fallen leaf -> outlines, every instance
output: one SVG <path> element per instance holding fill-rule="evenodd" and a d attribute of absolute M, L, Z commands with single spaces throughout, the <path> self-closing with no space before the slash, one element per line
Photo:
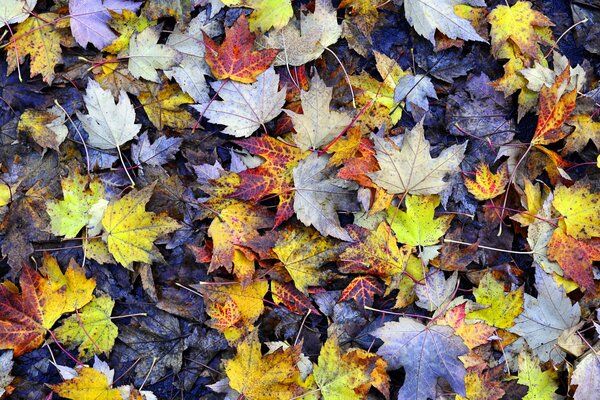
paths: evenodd
<path fill-rule="evenodd" d="M 153 142 L 151 144 L 146 131 L 138 139 L 137 143 L 133 143 L 131 146 L 132 161 L 138 165 L 144 164 L 158 167 L 165 164 L 169 161 L 174 159 L 176 154 L 179 150 L 182 140 L 181 138 L 160 136 Z"/>
<path fill-rule="evenodd" d="M 394 103 L 406 102 L 406 109 L 411 112 L 413 116 L 421 116 L 423 111 L 428 111 L 429 109 L 428 97 L 437 99 L 437 94 L 429 76 L 417 74 L 418 75 L 404 75 L 399 79 L 394 91 Z M 416 1 L 421 2 L 421 0 L 417 0 Z M 417 109 L 414 108 L 415 105 Z"/>
<path fill-rule="evenodd" d="M 354 278 L 342 292 L 337 302 L 347 301 L 351 299 L 354 300 L 360 311 L 367 306 L 372 306 L 375 294 L 382 295 L 383 291 L 380 284 L 375 277 L 368 276 L 361 276 Z"/>
<path fill-rule="evenodd" d="M 442 306 L 450 301 L 457 288 L 458 276 L 456 272 L 454 273 L 446 280 L 443 271 L 436 269 L 434 269 L 429 271 L 422 285 L 415 285 L 415 292 L 418 298 L 416 305 L 430 312 L 440 309 Z"/>
<path fill-rule="evenodd" d="M 33 10 L 36 5 L 37 0 L 6 0 L 0 7 L 0 20 L 4 21 L 6 24 L 10 24 L 19 23 L 23 21 L 30 15 L 29 12 Z"/>
<path fill-rule="evenodd" d="M 499 167 L 496 173 L 492 173 L 488 165 L 482 162 L 477 168 L 475 172 L 475 180 L 468 178 L 464 178 L 465 185 L 471 194 L 478 200 L 482 201 L 492 199 L 505 192 L 509 180 L 508 175 L 508 169 L 506 163 Z"/>
<path fill-rule="evenodd" d="M 77 376 L 73 378 L 57 384 L 49 385 L 55 393 L 64 398 L 75 400 L 93 400 L 97 399 L 110 400 L 124 400 L 118 388 L 112 388 L 112 382 L 114 374 L 114 370 L 105 371 L 85 366 L 77 370 Z"/>
<path fill-rule="evenodd" d="M 29 109 L 21 115 L 18 126 L 19 131 L 29 133 L 36 143 L 45 148 L 51 148 L 59 152 L 59 146 L 66 138 L 68 133 L 68 129 L 65 125 L 66 115 L 57 105 L 45 111 Z"/>
<path fill-rule="evenodd" d="M 577 184 L 571 187 L 559 186 L 555 190 L 552 205 L 564 218 L 563 220 L 566 226 L 566 233 L 576 239 L 587 239 L 600 236 L 600 193 L 593 193 L 585 185 Z"/>
<path fill-rule="evenodd" d="M 293 10 L 291 0 L 225 0 L 224 3 L 228 6 L 237 6 L 248 7 L 254 9 L 249 19 L 249 26 L 251 31 L 255 32 L 259 31 L 266 32 L 272 28 L 278 30 L 286 26 L 288 21 L 293 17 Z"/>
<path fill-rule="evenodd" d="M 157 71 L 159 69 L 165 70 L 170 68 L 176 64 L 177 60 L 178 54 L 174 49 L 162 44 L 158 44 L 160 36 L 160 27 L 149 26 L 140 33 L 134 34 L 131 38 L 128 51 L 128 67 L 131 74 L 136 78 L 141 78 L 158 83 L 161 81 Z"/>
<path fill-rule="evenodd" d="M 578 385 L 573 395 L 575 400 L 593 400 L 596 393 L 596 389 L 598 389 L 598 382 L 600 382 L 600 361 L 599 356 L 592 351 L 583 358 L 576 366 L 573 372 L 571 380 L 571 385 Z"/>
<path fill-rule="evenodd" d="M 518 360 L 519 370 L 518 379 L 518 383 L 528 387 L 527 395 L 522 399 L 529 400 L 548 399 L 548 400 L 561 398 L 555 393 L 558 388 L 558 385 L 555 381 L 556 372 L 551 370 L 543 371 L 539 368 L 538 361 L 527 351 L 519 353 Z"/>
<path fill-rule="evenodd" d="M 177 129 L 188 129 L 193 127 L 196 121 L 194 117 L 186 110 L 182 106 L 194 103 L 193 98 L 181 91 L 178 85 L 174 84 L 167 84 L 162 87 L 160 91 L 156 92 L 140 92 L 138 98 L 150 120 L 155 127 L 162 131 L 166 126 Z"/>
<path fill-rule="evenodd" d="M 491 337 L 495 335 L 496 329 L 482 322 L 467 323 L 466 318 L 467 314 L 466 309 L 467 304 L 465 300 L 458 304 L 454 303 L 461 300 L 457 299 L 449 305 L 443 316 L 435 320 L 436 324 L 443 325 L 448 325 L 454 329 L 454 333 L 462 338 L 466 346 L 471 350 L 479 346 L 489 343 Z M 467 395 L 469 390 L 467 387 Z"/>
<path fill-rule="evenodd" d="M 71 259 L 65 273 L 63 273 L 56 259 L 45 252 L 40 271 L 48 280 L 53 292 L 64 292 L 65 301 L 62 309 L 62 313 L 72 312 L 83 307 L 93 299 L 93 292 L 96 287 L 96 280 L 93 278 L 88 279 L 83 268 L 79 266 L 75 260 Z"/>
<path fill-rule="evenodd" d="M 500 328 L 509 328 L 514 326 L 516 317 L 523 311 L 524 291 L 523 287 L 505 294 L 504 289 L 504 285 L 495 280 L 492 273 L 487 272 L 483 277 L 478 287 L 473 290 L 477 303 L 489 307 L 481 309 L 467 313 L 467 319 L 475 319 L 484 321 L 490 325 Z"/>

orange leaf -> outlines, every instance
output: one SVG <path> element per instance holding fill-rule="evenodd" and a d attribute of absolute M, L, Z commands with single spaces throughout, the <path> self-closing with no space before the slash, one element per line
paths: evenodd
<path fill-rule="evenodd" d="M 338 301 L 339 302 L 345 301 L 351 299 L 355 300 L 359 309 L 363 310 L 365 306 L 372 306 L 374 295 L 380 295 L 384 293 L 379 283 L 375 277 L 365 276 L 360 276 L 353 279 L 347 287 L 343 291 Z"/>
<path fill-rule="evenodd" d="M 466 345 L 471 350 L 478 346 L 489 343 L 488 338 L 494 335 L 496 329 L 482 322 L 471 323 L 469 324 L 465 322 L 466 312 L 466 303 L 462 303 L 457 306 L 447 310 L 443 317 L 436 320 L 436 323 L 440 325 L 447 325 L 454 328 L 455 334 L 461 337 Z"/>
<path fill-rule="evenodd" d="M 595 293 L 595 286 L 592 268 L 594 261 L 600 261 L 600 239 L 584 240 L 578 240 L 568 235 L 561 228 L 557 228 L 554 232 L 548 244 L 548 256 L 550 260 L 557 261 L 565 273 L 566 277 L 574 281 L 583 288 Z"/>
<path fill-rule="evenodd" d="M 465 185 L 470 193 L 478 200 L 485 200 L 492 199 L 505 192 L 505 188 L 508 183 L 508 170 L 506 164 L 499 168 L 496 174 L 491 172 L 488 165 L 482 162 L 476 169 L 476 176 L 475 180 L 465 178 Z"/>
<path fill-rule="evenodd" d="M 564 94 L 565 87 L 570 77 L 570 68 L 566 68 L 556 79 L 553 85 L 549 88 L 544 86 L 540 89 L 538 111 L 539 115 L 536 130 L 531 144 L 538 146 L 553 143 L 565 137 L 567 134 L 560 129 L 575 107 L 575 102 L 577 94 L 576 88 Z"/>
<path fill-rule="evenodd" d="M 309 309 L 313 314 L 320 315 L 317 309 L 313 307 L 309 298 L 301 292 L 291 283 L 282 283 L 275 281 L 271 281 L 271 288 L 272 296 L 274 302 L 282 304 L 292 312 L 303 316 Z"/>
<path fill-rule="evenodd" d="M 234 326 L 242 319 L 242 315 L 236 303 L 231 298 L 227 297 L 226 301 L 222 305 L 221 303 L 207 302 L 206 312 L 212 319 L 206 322 L 207 325 L 222 332 L 226 329 Z"/>
<path fill-rule="evenodd" d="M 265 159 L 264 163 L 255 168 L 248 169 L 239 173 L 241 183 L 231 197 L 247 200 L 259 201 L 269 195 L 275 195 L 279 197 L 279 203 L 274 224 L 275 228 L 293 215 L 293 187 L 292 168 L 308 153 L 302 153 L 297 147 L 291 146 L 280 140 L 267 136 L 246 139 L 234 142 L 254 155 L 257 155 Z"/>
<path fill-rule="evenodd" d="M 220 80 L 229 79 L 243 83 L 252 83 L 256 81 L 256 77 L 268 68 L 275 58 L 279 50 L 273 49 L 267 49 L 258 51 L 253 49 L 255 35 L 250 32 L 248 22 L 243 13 L 231 27 L 226 29 L 224 42 L 219 45 L 203 32 L 204 41 L 206 48 L 205 59 L 214 77 Z"/>
<path fill-rule="evenodd" d="M 23 267 L 20 279 L 21 293 L 19 294 L 17 288 L 9 283 L 0 284 L 0 349 L 13 349 L 15 358 L 35 349 L 43 344 L 46 330 L 50 328 L 60 316 L 61 312 L 55 313 L 54 309 L 57 302 L 62 311 L 64 303 L 64 287 L 59 291 L 55 291 L 52 284 L 27 265 Z"/>

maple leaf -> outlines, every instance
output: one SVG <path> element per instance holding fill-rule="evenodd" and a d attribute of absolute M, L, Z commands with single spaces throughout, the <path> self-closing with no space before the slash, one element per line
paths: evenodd
<path fill-rule="evenodd" d="M 538 364 L 538 360 L 527 351 L 519 352 L 518 361 L 519 370 L 518 379 L 518 383 L 528 387 L 527 395 L 522 399 L 527 400 L 548 399 L 548 400 L 561 398 L 555 393 L 559 386 L 555 381 L 557 375 L 555 371 L 549 370 L 542 372 Z"/>
<path fill-rule="evenodd" d="M 543 86 L 540 92 L 538 111 L 539 115 L 535 133 L 531 143 L 535 146 L 553 143 L 565 137 L 567 133 L 563 132 L 561 128 L 575 106 L 575 102 L 577 95 L 577 91 L 575 88 L 565 92 L 565 84 L 568 80 L 570 76 L 570 71 L 567 67 L 557 78 L 553 85 L 550 87 Z"/>
<path fill-rule="evenodd" d="M 330 0 L 316 0 L 314 12 L 300 17 L 300 21 L 292 21 L 279 31 L 272 32 L 267 36 L 262 36 L 258 41 L 262 48 L 274 48 L 282 50 L 276 56 L 274 66 L 284 65 L 299 66 L 319 58 L 327 47 L 337 42 L 342 33 L 342 29 L 337 20 L 337 12 L 332 6 Z"/>
<path fill-rule="evenodd" d="M 530 3 L 526 1 L 517 1 L 513 6 L 503 5 L 499 5 L 489 14 L 488 19 L 491 26 L 491 30 L 490 34 L 491 38 L 492 52 L 498 55 L 507 43 L 514 43 L 520 52 L 533 58 L 538 58 L 540 50 L 538 42 L 542 41 L 549 44 L 545 39 L 550 35 L 548 27 L 555 25 L 548 18 L 541 13 L 532 9 Z"/>
<path fill-rule="evenodd" d="M 430 77 L 418 74 L 416 75 L 405 75 L 399 79 L 394 91 L 394 102 L 398 103 L 402 102 L 406 102 L 406 109 L 411 112 L 414 117 L 422 114 L 423 111 L 428 111 L 430 107 L 426 97 L 438 99 Z"/>
<path fill-rule="evenodd" d="M 392 206 L 387 209 L 387 220 L 394 231 L 398 241 L 413 246 L 428 246 L 437 244 L 446 231 L 449 227 L 453 217 L 452 215 L 445 215 L 438 218 L 434 218 L 435 207 L 439 206 L 440 201 L 439 196 L 413 196 L 409 195 L 405 197 L 406 208 L 406 212 L 402 211 L 397 208 Z"/>
<path fill-rule="evenodd" d="M 312 225 L 324 236 L 330 236 L 351 242 L 350 236 L 340 225 L 337 211 L 357 211 L 354 193 L 347 189 L 348 183 L 333 177 L 332 171 L 327 166 L 330 156 L 326 155 L 320 156 L 315 151 L 306 158 L 300 161 L 297 166 L 293 168 L 293 176 L 295 193 L 294 198 L 294 208 L 297 218 L 307 226 Z"/>
<path fill-rule="evenodd" d="M 112 322 L 110 318 L 115 301 L 107 296 L 101 296 L 95 298 L 76 314 L 63 321 L 62 325 L 55 330 L 56 337 L 65 345 L 69 347 L 79 347 L 79 358 L 87 359 L 96 354 L 103 353 L 107 354 L 111 350 L 118 335 L 118 327 Z"/>
<path fill-rule="evenodd" d="M 303 113 L 301 114 L 288 110 L 284 110 L 291 119 L 296 132 L 293 136 L 295 142 L 302 151 L 318 148 L 329 143 L 347 127 L 351 120 L 350 116 L 342 112 L 330 110 L 330 103 L 332 99 L 332 94 L 333 88 L 327 87 L 324 81 L 316 73 L 310 83 L 310 90 L 300 92 Z"/>
<path fill-rule="evenodd" d="M 390 226 L 383 222 L 378 225 L 376 229 L 371 231 L 355 226 L 350 226 L 348 230 L 353 240 L 339 256 L 340 264 L 340 271 L 346 273 L 365 273 L 385 278 L 400 274 L 404 271 L 408 258 L 410 255 L 410 250 L 406 248 L 399 249 L 396 240 L 391 231 Z"/>
<path fill-rule="evenodd" d="M 108 26 L 111 16 L 109 10 L 120 13 L 124 10 L 135 12 L 139 9 L 141 2 L 134 2 L 122 0 L 69 0 L 69 10 L 71 31 L 75 39 L 84 49 L 88 43 L 92 43 L 96 48 L 101 49 L 108 45 L 117 38 L 116 36 Z"/>
<path fill-rule="evenodd" d="M 18 128 L 19 132 L 25 132 L 29 133 L 36 143 L 45 148 L 51 148 L 59 152 L 59 146 L 66 138 L 68 133 L 68 129 L 65 125 L 66 115 L 57 105 L 45 111 L 29 109 L 24 112 L 19 119 Z"/>
<path fill-rule="evenodd" d="M 278 195 L 279 201 L 274 226 L 275 228 L 294 214 L 292 201 L 294 196 L 292 170 L 306 154 L 301 152 L 298 148 L 269 136 L 258 137 L 234 142 L 254 155 L 262 157 L 265 161 L 257 167 L 247 169 L 239 173 L 241 182 L 231 196 L 245 200 L 259 201 L 270 195 Z"/>
<path fill-rule="evenodd" d="M 421 0 L 405 0 L 404 3 L 406 19 L 416 32 L 427 39 L 435 46 L 435 33 L 436 29 L 451 39 L 455 39 L 459 38 L 464 40 L 485 41 L 475 30 L 469 21 L 458 16 L 455 12 L 454 7 L 461 4 L 467 4 L 478 7 L 486 7 L 485 1 L 481 0 L 439 0 L 434 3 Z"/>
<path fill-rule="evenodd" d="M 303 390 L 298 384 L 300 374 L 297 364 L 300 358 L 301 346 L 292 346 L 285 349 L 279 349 L 263 356 L 261 352 L 261 345 L 256 334 L 250 334 L 245 340 L 238 345 L 235 357 L 225 362 L 225 371 L 229 380 L 229 385 L 243 396 L 249 400 L 268 400 L 273 399 L 286 400 L 301 394 Z"/>
<path fill-rule="evenodd" d="M 357 306 L 361 310 L 365 308 L 365 306 L 372 306 L 375 294 L 380 295 L 384 293 L 379 282 L 378 282 L 376 278 L 368 276 L 361 276 L 354 278 L 342 292 L 338 301 L 339 302 L 346 301 L 352 299 L 356 302 Z"/>
<path fill-rule="evenodd" d="M 456 400 L 466 400 L 470 399 L 483 400 L 500 400 L 506 393 L 504 389 L 502 389 L 500 380 L 503 372 L 501 367 L 496 367 L 486 370 L 486 365 L 479 365 L 468 368 L 465 378 L 466 392 L 466 397 L 456 396 Z"/>
<path fill-rule="evenodd" d="M 120 91 L 118 104 L 114 102 L 114 99 L 110 91 L 102 89 L 98 83 L 90 79 L 84 97 L 85 103 L 89 113 L 85 116 L 77 111 L 77 115 L 88 135 L 88 141 L 90 145 L 96 148 L 106 150 L 110 150 L 118 148 L 128 141 L 135 137 L 141 128 L 141 124 L 135 124 L 135 111 L 125 91 Z"/>
<path fill-rule="evenodd" d="M 13 349 L 15 357 L 30 352 L 43 344 L 46 330 L 51 328 L 61 315 L 65 303 L 64 289 L 56 291 L 48 280 L 44 278 L 29 266 L 23 266 L 20 280 L 21 294 L 14 285 L 5 283 L 0 286 L 0 349 Z"/>
<path fill-rule="evenodd" d="M 435 320 L 436 324 L 443 325 L 448 325 L 454 329 L 454 333 L 462 338 L 466 346 L 471 350 L 481 345 L 489 343 L 491 337 L 495 335 L 496 329 L 482 322 L 466 323 L 466 308 L 467 304 L 465 300 L 458 298 L 449 305 L 445 313 L 440 317 Z M 457 304 L 457 301 L 463 302 Z"/>
<path fill-rule="evenodd" d="M 78 265 L 74 259 L 71 259 L 67 268 L 64 274 L 55 258 L 45 253 L 40 271 L 48 280 L 52 291 L 57 292 L 64 292 L 65 301 L 61 313 L 71 312 L 81 308 L 94 299 L 92 294 L 96 286 L 96 282 L 94 278 L 87 279 L 84 269 Z"/>
<path fill-rule="evenodd" d="M 208 235 L 213 238 L 213 254 L 209 269 L 210 273 L 223 265 L 229 272 L 233 272 L 245 287 L 250 281 L 254 273 L 254 260 L 250 265 L 242 264 L 235 265 L 236 251 L 238 251 L 237 257 L 241 257 L 241 251 L 248 246 L 253 247 L 248 243 L 261 237 L 257 230 L 272 227 L 273 221 L 271 214 L 264 208 L 244 202 L 235 201 L 219 212 L 219 217 L 214 219 L 208 229 Z"/>
<path fill-rule="evenodd" d="M 283 28 L 293 16 L 293 10 L 291 0 L 225 0 L 223 3 L 228 6 L 235 6 L 248 7 L 254 9 L 249 19 L 249 24 L 250 30 L 254 32 L 259 31 L 266 32 L 272 28 L 279 29 Z"/>
<path fill-rule="evenodd" d="M 478 287 L 473 290 L 477 303 L 489 307 L 481 309 L 467 313 L 467 319 L 478 319 L 498 328 L 509 328 L 514 326 L 515 318 L 523 311 L 524 291 L 523 286 L 507 294 L 504 293 L 504 285 L 495 280 L 492 273 L 488 272 L 483 276 Z"/>
<path fill-rule="evenodd" d="M 596 286 L 594 281 L 593 266 L 593 261 L 600 261 L 600 239 L 584 240 L 578 240 L 569 235 L 560 227 L 554 231 L 548 245 L 548 249 L 547 254 L 549 259 L 558 262 L 566 277 L 576 282 L 579 286 L 588 290 L 594 293 Z"/>
<path fill-rule="evenodd" d="M 427 326 L 408 318 L 401 318 L 397 321 L 388 322 L 371 334 L 384 342 L 376 353 L 386 360 L 391 370 L 395 370 L 403 367 L 406 374 L 405 381 L 398 394 L 398 400 L 409 399 L 419 400 L 429 398 L 435 398 L 437 378 L 444 378 L 450 385 L 455 392 L 462 396 L 466 396 L 464 378 L 467 372 L 458 357 L 467 354 L 468 350 L 461 338 L 455 335 L 451 327 L 439 325 Z"/>
<path fill-rule="evenodd" d="M 156 25 L 157 21 L 150 21 L 144 16 L 137 16 L 135 12 L 123 8 L 122 13 L 117 13 L 113 11 L 109 11 L 112 17 L 109 23 L 110 27 L 117 31 L 120 35 L 119 37 L 113 40 L 111 44 L 103 48 L 103 51 L 117 54 L 129 47 L 131 37 L 135 33 L 139 33 L 146 29 L 147 27 Z"/>
<path fill-rule="evenodd" d="M 389 378 L 386 371 L 387 365 L 383 359 L 376 355 L 361 349 L 351 349 L 344 353 L 340 348 L 337 337 L 333 336 L 328 338 L 321 349 L 318 360 L 318 364 L 314 367 L 314 378 L 324 399 L 336 399 L 334 398 L 357 400 L 364 399 L 370 388 L 374 385 L 387 399 L 389 396 Z"/>
<path fill-rule="evenodd" d="M 270 68 L 258 76 L 257 81 L 249 85 L 235 82 L 230 82 L 219 89 L 223 84 L 215 81 L 212 85 L 214 90 L 219 90 L 219 95 L 223 101 L 208 101 L 204 104 L 194 106 L 198 111 L 203 112 L 205 116 L 211 123 L 225 125 L 223 132 L 236 137 L 248 137 L 259 128 L 279 115 L 285 102 L 285 90 L 279 90 L 279 76 L 275 72 L 274 68 Z"/>
<path fill-rule="evenodd" d="M 600 193 L 592 193 L 589 188 L 581 184 L 577 184 L 569 188 L 562 186 L 558 186 L 555 190 L 552 204 L 557 211 L 564 217 L 563 220 L 566 226 L 566 233 L 576 239 L 587 239 L 595 237 L 600 237 Z"/>
<path fill-rule="evenodd" d="M 574 127 L 573 131 L 565 140 L 565 145 L 562 150 L 563 155 L 579 151 L 583 149 L 587 144 L 591 140 L 597 148 L 600 148 L 600 122 L 593 121 L 591 115 L 578 114 L 570 117 L 566 122 L 568 124 Z"/>
<path fill-rule="evenodd" d="M 130 269 L 133 262 L 137 261 L 151 263 L 155 260 L 162 260 L 162 256 L 153 243 L 159 236 L 174 231 L 180 227 L 179 223 L 169 217 L 165 213 L 157 214 L 145 211 L 145 206 L 152 195 L 154 184 L 138 191 L 133 190 L 119 200 L 112 200 L 108 205 L 102 219 L 102 223 L 105 233 L 103 237 L 106 241 L 110 252 L 118 263 Z"/>
<path fill-rule="evenodd" d="M 573 372 L 571 379 L 571 385 L 578 385 L 574 393 L 574 400 L 593 400 L 597 392 L 600 373 L 600 358 L 596 353 L 592 351 L 580 360 Z"/>
<path fill-rule="evenodd" d="M 275 49 L 253 50 L 255 35 L 250 32 L 248 22 L 243 13 L 236 21 L 231 28 L 226 29 L 225 34 L 225 39 L 221 45 L 217 44 L 207 35 L 203 32 L 204 41 L 207 49 L 205 55 L 205 59 L 214 77 L 220 80 L 229 79 L 243 83 L 251 83 L 256 81 L 257 76 L 266 70 L 271 64 L 279 51 Z"/>
<path fill-rule="evenodd" d="M 58 384 L 49 385 L 55 393 L 64 398 L 75 400 L 93 400 L 97 399 L 110 400 L 123 400 L 120 390 L 112 387 L 114 371 L 109 368 L 107 364 L 97 359 L 93 367 L 84 366 L 76 370 L 77 375 L 70 379 Z"/>
<path fill-rule="evenodd" d="M 10 24 L 19 23 L 25 20 L 30 14 L 30 13 L 34 8 L 38 0 L 4 0 L 0 6 L 0 20 L 4 21 L 6 24 Z"/>
<path fill-rule="evenodd" d="M 93 230 L 94 226 L 99 222 L 105 207 L 108 203 L 104 199 L 104 186 L 98 178 L 91 179 L 83 175 L 76 169 L 70 176 L 61 180 L 61 185 L 63 193 L 63 200 L 50 200 L 46 202 L 46 210 L 51 220 L 51 224 L 50 228 L 53 234 L 70 238 L 76 237 L 83 227 L 87 226 Z"/>
<path fill-rule="evenodd" d="M 375 135 L 374 140 L 377 160 L 381 170 L 368 174 L 375 183 L 383 188 L 390 194 L 408 193 L 413 194 L 428 195 L 440 193 L 448 184 L 443 179 L 457 170 L 464 157 L 467 141 L 461 145 L 453 145 L 443 150 L 437 158 L 432 158 L 430 154 L 430 145 L 424 136 L 423 121 L 420 121 L 415 127 L 404 135 L 402 146 L 400 151 L 394 142 Z"/>
<path fill-rule="evenodd" d="M 175 158 L 175 155 L 179 150 L 182 139 L 173 137 L 160 136 L 153 142 L 151 144 L 146 131 L 138 139 L 137 143 L 131 144 L 131 153 L 133 162 L 137 165 L 144 164 L 155 166 L 160 166 Z"/>
<path fill-rule="evenodd" d="M 14 364 L 13 359 L 13 351 L 4 351 L 0 356 L 0 396 L 4 396 L 6 394 L 10 395 L 13 389 L 10 386 L 14 378 L 15 377 L 10 375 L 10 374 Z"/>
<path fill-rule="evenodd" d="M 17 64 L 22 64 L 25 60 L 26 55 L 30 55 L 30 74 L 32 77 L 40 73 L 46 83 L 51 84 L 55 76 L 54 71 L 55 66 L 62 61 L 62 51 L 60 47 L 61 35 L 59 28 L 65 28 L 64 22 L 56 22 L 56 27 L 46 22 L 57 20 L 60 15 L 53 13 L 46 13 L 30 17 L 18 25 L 14 34 L 15 39 L 10 41 L 6 47 L 8 68 L 7 73 L 10 74 L 17 68 Z"/>
<path fill-rule="evenodd" d="M 274 302 L 284 304 L 288 310 L 300 315 L 304 315 L 309 311 L 319 316 L 320 314 L 317 309 L 312 304 L 310 298 L 298 290 L 293 284 L 274 281 L 271 281 L 271 292 Z"/>
<path fill-rule="evenodd" d="M 456 272 L 451 275 L 449 279 L 446 280 L 443 272 L 437 268 L 428 273 L 422 285 L 415 285 L 415 293 L 418 298 L 416 305 L 428 311 L 434 311 L 439 309 L 450 301 L 457 287 L 458 276 Z"/>
<path fill-rule="evenodd" d="M 565 356 L 555 345 L 558 339 L 564 331 L 576 326 L 580 319 L 581 313 L 579 304 L 572 305 L 563 288 L 559 287 L 554 280 L 537 266 L 535 276 L 535 284 L 538 294 L 537 299 L 525 293 L 523 312 L 515 320 L 515 324 L 510 331 L 524 337 L 536 357 L 545 362 L 551 358 L 558 363 Z"/>
<path fill-rule="evenodd" d="M 313 229 L 305 228 L 299 228 L 291 230 L 284 230 L 273 248 L 273 251 L 284 266 L 292 278 L 297 289 L 306 294 L 309 286 L 317 286 L 322 285 L 327 277 L 327 271 L 320 271 L 319 268 L 328 261 L 334 261 L 338 253 L 338 248 L 333 240 L 322 236 L 318 232 Z"/>
<path fill-rule="evenodd" d="M 158 83 L 160 82 L 160 78 L 156 69 L 168 69 L 176 64 L 178 55 L 177 51 L 163 44 L 157 44 L 160 37 L 160 27 L 149 26 L 140 33 L 134 34 L 131 38 L 128 51 L 128 68 L 131 74 L 136 78 L 141 78 Z"/>
<path fill-rule="evenodd" d="M 162 130 L 167 126 L 177 129 L 185 129 L 193 127 L 195 123 L 195 118 L 187 111 L 181 108 L 182 105 L 191 104 L 195 101 L 189 95 L 181 91 L 177 84 L 165 84 L 159 92 L 140 92 L 138 98 L 150 120 L 157 129 Z"/>
<path fill-rule="evenodd" d="M 465 185 L 470 193 L 478 200 L 487 200 L 495 198 L 506 191 L 506 187 L 508 183 L 508 168 L 506 163 L 499 167 L 496 173 L 492 173 L 488 165 L 484 163 L 480 163 L 475 172 L 475 180 L 468 178 L 464 178 Z"/>

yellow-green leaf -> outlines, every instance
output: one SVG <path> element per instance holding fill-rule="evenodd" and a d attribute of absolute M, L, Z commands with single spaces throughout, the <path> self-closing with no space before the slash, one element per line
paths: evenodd
<path fill-rule="evenodd" d="M 511 328 L 514 324 L 514 319 L 523 311 L 524 293 L 524 288 L 521 287 L 514 291 L 505 294 L 503 284 L 496 281 L 493 277 L 492 273 L 487 273 L 481 280 L 478 288 L 475 288 L 473 292 L 478 304 L 489 307 L 470 312 L 467 316 L 468 319 L 478 319 L 498 328 Z"/>

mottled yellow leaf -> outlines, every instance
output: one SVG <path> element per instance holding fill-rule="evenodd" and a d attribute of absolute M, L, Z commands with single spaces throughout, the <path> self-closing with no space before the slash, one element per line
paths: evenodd
<path fill-rule="evenodd" d="M 196 122 L 192 115 L 181 106 L 187 104 L 193 104 L 194 100 L 187 94 L 183 92 L 177 84 L 166 84 L 159 92 L 141 92 L 138 98 L 150 120 L 157 129 L 161 130 L 166 126 L 178 129 L 183 129 L 192 128 Z"/>
<path fill-rule="evenodd" d="M 75 400 L 123 400 L 119 390 L 112 388 L 107 376 L 100 371 L 96 369 L 87 366 L 78 370 L 78 376 L 58 384 L 50 385 L 53 391 L 63 398 Z"/>
<path fill-rule="evenodd" d="M 556 209 L 564 218 L 567 234 L 577 239 L 589 239 L 593 237 L 600 237 L 600 193 L 594 193 L 588 188 L 581 184 L 577 184 L 568 188 L 564 186 L 560 186 L 555 189 L 554 196 L 553 205 Z"/>
<path fill-rule="evenodd" d="M 488 272 L 481 280 L 479 286 L 473 290 L 477 303 L 488 307 L 479 310 L 473 311 L 467 314 L 467 319 L 478 319 L 498 328 L 511 328 L 514 324 L 514 319 L 523 311 L 524 293 L 524 288 L 521 287 L 514 291 L 505 294 L 504 289 L 504 285 L 495 280 L 492 274 Z"/>
<path fill-rule="evenodd" d="M 96 282 L 94 278 L 87 279 L 84 270 L 72 258 L 64 274 L 61 270 L 57 261 L 55 258 L 46 253 L 44 256 L 42 266 L 39 271 L 47 277 L 54 290 L 58 290 L 65 287 L 64 295 L 66 299 L 63 310 L 63 313 L 74 311 L 89 303 L 93 298 L 92 294 L 96 286 Z"/>
<path fill-rule="evenodd" d="M 508 181 L 508 170 L 506 164 L 500 167 L 495 174 L 491 172 L 489 166 L 482 162 L 477 168 L 475 174 L 475 181 L 469 178 L 465 178 L 465 185 L 470 193 L 478 200 L 486 200 L 494 198 L 505 192 Z"/>

